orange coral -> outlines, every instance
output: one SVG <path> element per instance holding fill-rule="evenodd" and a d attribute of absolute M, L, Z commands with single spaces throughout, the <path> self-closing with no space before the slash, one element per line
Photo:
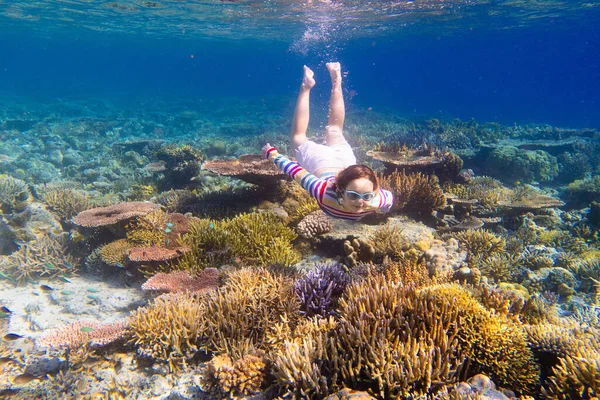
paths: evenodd
<path fill-rule="evenodd" d="M 129 260 L 135 262 L 162 262 L 181 257 L 186 252 L 190 250 L 190 248 L 185 246 L 172 249 L 156 246 L 150 247 L 138 247 L 129 249 L 127 252 Z"/>

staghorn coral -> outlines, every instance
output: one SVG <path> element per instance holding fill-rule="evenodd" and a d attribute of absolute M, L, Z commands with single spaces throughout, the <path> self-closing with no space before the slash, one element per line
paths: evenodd
<path fill-rule="evenodd" d="M 102 347 L 125 337 L 126 328 L 128 323 L 124 320 L 103 324 L 91 321 L 76 321 L 64 327 L 44 332 L 36 341 L 39 346 L 53 348 L 66 348 L 75 349 L 82 346 Z"/>
<path fill-rule="evenodd" d="M 520 271 L 516 264 L 513 256 L 508 253 L 503 253 L 488 258 L 478 264 L 479 269 L 483 275 L 495 282 L 506 282 L 513 281 L 516 274 Z"/>
<path fill-rule="evenodd" d="M 506 242 L 503 238 L 497 236 L 491 232 L 484 229 L 479 229 L 475 230 L 469 229 L 469 230 L 458 232 L 451 235 L 459 241 L 463 249 L 467 251 L 467 263 L 472 266 L 477 265 L 497 255 L 503 254 L 505 250 Z"/>
<path fill-rule="evenodd" d="M 338 299 L 342 294 L 350 282 L 350 277 L 339 264 L 318 264 L 304 276 L 294 283 L 294 290 L 300 301 L 300 309 L 306 316 L 311 317 L 317 315 L 326 317 L 335 313 Z"/>
<path fill-rule="evenodd" d="M 310 213 L 303 218 L 297 225 L 296 230 L 300 236 L 304 238 L 309 239 L 313 238 L 321 234 L 329 232 L 332 228 L 331 223 L 329 219 L 325 213 L 321 210 L 317 210 Z"/>
<path fill-rule="evenodd" d="M 445 204 L 445 198 L 438 180 L 435 176 L 428 176 L 421 173 L 415 173 L 407 174 L 402 171 L 400 172 L 396 171 L 388 176 L 379 175 L 379 180 L 382 188 L 392 192 L 395 199 L 393 209 L 396 212 L 413 213 L 423 216 L 430 215 L 433 210 L 443 207 Z"/>
<path fill-rule="evenodd" d="M 70 188 L 58 189 L 49 190 L 44 193 L 43 198 L 44 203 L 46 203 L 49 209 L 57 214 L 63 222 L 69 221 L 79 213 L 93 207 L 93 202 L 88 194 Z"/>
<path fill-rule="evenodd" d="M 461 352 L 469 361 L 469 370 L 489 374 L 495 381 L 526 394 L 534 393 L 538 388 L 540 371 L 526 340 L 527 336 L 521 324 L 501 314 L 495 314 L 486 309 L 477 301 L 475 297 L 460 286 L 455 284 L 446 284 L 427 287 L 421 290 L 421 294 L 429 300 L 431 307 L 442 307 L 451 301 L 458 310 L 458 318 L 456 322 L 458 342 Z"/>
<path fill-rule="evenodd" d="M 398 283 L 405 286 L 420 287 L 446 282 L 449 278 L 449 273 L 441 273 L 436 271 L 435 275 L 430 275 L 424 257 L 416 257 L 404 256 L 394 261 L 384 260 L 381 268 L 381 272 L 386 279 L 390 282 Z"/>
<path fill-rule="evenodd" d="M 171 371 L 183 365 L 193 357 L 198 350 L 200 339 L 203 333 L 203 322 L 206 318 L 203 305 L 198 299 L 198 295 L 187 291 L 163 295 L 158 297 L 146 307 L 142 307 L 134 311 L 129 318 L 130 324 L 127 335 L 131 338 L 129 342 L 137 346 L 137 353 L 143 357 L 148 357 L 157 361 L 168 364 Z"/>
<path fill-rule="evenodd" d="M 84 227 L 92 227 L 94 228 L 113 225 L 132 218 L 146 215 L 161 207 L 158 204 L 146 202 L 125 202 L 116 204 L 111 206 L 95 208 L 81 212 L 73 219 L 74 224 Z"/>
<path fill-rule="evenodd" d="M 234 349 L 249 345 L 259 350 L 265 350 L 274 345 L 267 340 L 269 333 L 282 318 L 286 318 L 292 330 L 297 324 L 300 316 L 299 310 L 300 304 L 294 292 L 293 279 L 275 274 L 264 268 L 243 268 L 231 272 L 226 278 L 225 287 L 218 291 L 212 296 L 204 298 L 205 307 L 202 319 L 202 333 L 205 338 L 202 345 L 207 351 L 213 351 L 231 354 Z"/>
<path fill-rule="evenodd" d="M 148 290 L 174 293 L 184 291 L 207 293 L 212 291 L 218 288 L 220 277 L 219 271 L 215 268 L 206 268 L 197 276 L 193 277 L 186 271 L 180 271 L 168 273 L 158 273 L 146 281 L 141 287 L 144 290 Z"/>
<path fill-rule="evenodd" d="M 219 398 L 237 398 L 240 396 L 254 395 L 259 393 L 267 375 L 268 365 L 264 352 L 259 351 L 255 351 L 254 354 L 246 354 L 239 358 L 234 360 L 226 354 L 216 356 L 208 362 L 203 374 L 203 389 Z"/>
<path fill-rule="evenodd" d="M 293 197 L 289 197 L 281 204 L 289 216 L 289 223 L 292 225 L 296 224 L 310 214 L 320 210 L 320 208 L 316 200 L 309 195 L 307 191 L 303 190 L 300 194 L 295 194 Z M 295 185 L 301 188 L 296 182 L 289 183 Z"/>
<path fill-rule="evenodd" d="M 18 251 L 14 252 L 5 258 L 0 270 L 16 283 L 23 283 L 30 280 L 35 277 L 41 277 L 54 278 L 71 274 L 76 272 L 74 266 L 78 264 L 78 260 L 67 252 L 67 240 L 63 237 L 54 238 L 49 236 L 42 236 L 40 239 L 23 244 Z"/>
<path fill-rule="evenodd" d="M 552 369 L 553 376 L 551 376 L 543 389 L 544 396 L 548 398 L 563 400 L 564 399 L 597 399 L 600 395 L 600 351 L 588 352 L 579 348 L 575 355 L 571 355 L 561 358 L 557 366 Z"/>
<path fill-rule="evenodd" d="M 4 214 L 16 213 L 22 211 L 31 199 L 31 194 L 28 186 L 24 181 L 7 176 L 0 176 L 0 211 Z"/>

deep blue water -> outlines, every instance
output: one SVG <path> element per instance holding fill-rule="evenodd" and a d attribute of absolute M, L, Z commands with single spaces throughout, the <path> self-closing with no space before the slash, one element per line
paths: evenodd
<path fill-rule="evenodd" d="M 126 102 L 145 96 L 185 99 L 190 100 L 228 96 L 253 99 L 268 96 L 287 96 L 293 101 L 300 81 L 301 65 L 306 64 L 314 68 L 319 86 L 314 97 L 326 101 L 328 80 L 324 62 L 334 59 L 341 61 L 348 74 L 344 87 L 359 93 L 349 103 L 349 108 L 355 107 L 391 110 L 398 115 L 470 119 L 506 123 L 546 123 L 569 127 L 600 127 L 600 31 L 594 22 L 595 11 L 579 21 L 546 20 L 533 26 L 508 30 L 490 29 L 456 30 L 450 35 L 443 31 L 413 33 L 408 30 L 392 35 L 346 40 L 341 43 L 316 43 L 304 54 L 289 49 L 291 42 L 256 39 L 226 40 L 144 37 L 143 32 L 133 35 L 64 30 L 46 34 L 13 27 L 0 35 L 0 96 L 51 101 L 56 98 L 81 97 L 103 97 L 116 102 Z"/>

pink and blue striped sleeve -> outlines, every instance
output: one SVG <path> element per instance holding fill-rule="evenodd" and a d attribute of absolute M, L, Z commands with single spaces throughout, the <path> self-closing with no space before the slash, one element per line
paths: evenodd
<path fill-rule="evenodd" d="M 275 147 L 270 147 L 266 154 L 267 159 L 271 161 L 281 170 L 301 185 L 301 186 L 308 191 L 310 195 L 319 201 L 321 201 L 327 187 L 327 181 L 323 179 L 320 179 L 303 168 L 297 163 L 278 153 Z"/>

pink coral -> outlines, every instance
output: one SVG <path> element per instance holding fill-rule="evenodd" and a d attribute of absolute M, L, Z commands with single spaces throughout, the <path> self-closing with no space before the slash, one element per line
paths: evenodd
<path fill-rule="evenodd" d="M 184 291 L 195 292 L 208 292 L 217 288 L 219 281 L 219 271 L 215 268 L 206 268 L 198 276 L 193 277 L 186 271 L 182 271 L 167 273 L 159 273 L 155 275 L 142 285 L 142 289 L 147 290 L 152 290 L 168 292 L 180 292 Z"/>
<path fill-rule="evenodd" d="M 187 247 L 179 247 L 172 249 L 156 246 L 151 247 L 138 247 L 130 249 L 127 252 L 129 260 L 135 262 L 159 262 L 171 260 L 181 256 L 191 248 Z"/>
<path fill-rule="evenodd" d="M 123 337 L 123 335 L 128 324 L 127 321 L 122 320 L 111 323 L 105 324 L 89 321 L 77 321 L 63 327 L 46 332 L 36 341 L 39 346 L 55 348 L 59 347 L 74 348 L 87 344 L 94 346 L 103 346 L 111 343 Z"/>

